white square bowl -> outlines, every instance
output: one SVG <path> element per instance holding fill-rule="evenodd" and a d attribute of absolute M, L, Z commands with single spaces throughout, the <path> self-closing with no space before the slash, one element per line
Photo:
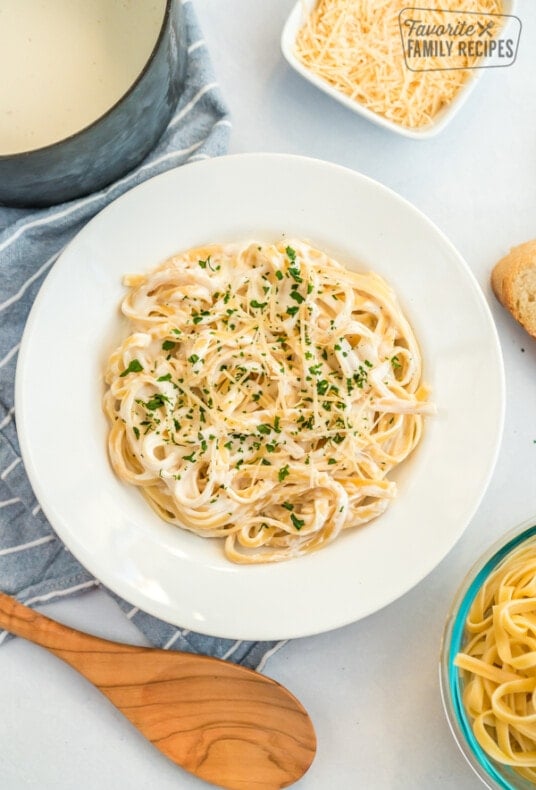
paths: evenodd
<path fill-rule="evenodd" d="M 469 97 L 486 70 L 485 68 L 474 68 L 471 75 L 460 89 L 453 100 L 438 112 L 433 122 L 421 128 L 407 128 L 371 110 L 334 87 L 313 72 L 297 59 L 295 52 L 295 43 L 299 31 L 316 4 L 317 0 L 297 0 L 284 26 L 281 38 L 281 48 L 284 56 L 291 67 L 312 84 L 354 112 L 366 118 L 370 121 L 403 136 L 414 139 L 427 139 L 440 133 L 458 112 Z M 503 0 L 503 15 L 514 15 L 516 0 Z"/>

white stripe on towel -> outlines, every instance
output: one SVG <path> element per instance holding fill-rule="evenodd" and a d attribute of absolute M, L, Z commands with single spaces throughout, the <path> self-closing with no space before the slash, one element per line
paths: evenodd
<path fill-rule="evenodd" d="M 218 82 L 212 82 L 202 87 L 195 95 L 170 121 L 169 128 L 172 128 L 190 112 L 205 94 L 218 87 Z"/>
<path fill-rule="evenodd" d="M 188 46 L 188 54 L 190 54 L 196 50 L 197 49 L 205 45 L 205 43 L 206 43 L 204 39 L 200 39 Z"/>
<path fill-rule="evenodd" d="M 0 368 L 7 364 L 10 360 L 10 359 L 16 355 L 20 348 L 20 342 L 10 349 L 10 350 L 0 361 Z"/>
<path fill-rule="evenodd" d="M 20 498 L 16 497 L 15 498 L 7 499 L 9 500 L 0 501 L 0 509 L 17 503 L 21 501 Z"/>
<path fill-rule="evenodd" d="M 242 643 L 243 640 L 237 640 L 230 648 L 222 657 L 222 660 L 227 660 L 237 649 Z"/>
<path fill-rule="evenodd" d="M 6 478 L 15 467 L 21 462 L 21 458 L 17 457 L 0 475 L 0 480 L 5 480 Z"/>
<path fill-rule="evenodd" d="M 26 543 L 11 547 L 0 550 L 0 556 L 8 555 L 14 553 L 21 552 L 34 547 L 39 546 L 52 541 L 55 539 L 55 535 L 49 535 Z"/>
<path fill-rule="evenodd" d="M 52 265 L 60 253 L 56 252 L 32 275 L 25 281 L 18 291 L 2 303 L 0 303 L 0 312 L 20 299 L 24 294 L 30 285 L 43 273 Z M 29 223 L 25 228 L 30 227 L 34 223 Z M 18 237 L 17 234 L 13 234 L 13 237 Z M 2 248 L 0 247 L 0 252 Z"/>
<path fill-rule="evenodd" d="M 96 580 L 91 580 L 91 581 L 79 584 L 64 590 L 57 590 L 45 594 L 39 595 L 24 601 L 24 605 L 30 605 L 36 603 L 44 603 L 56 597 L 60 597 L 92 587 L 98 586 L 99 582 Z"/>
<path fill-rule="evenodd" d="M 177 629 L 174 635 L 164 644 L 163 648 L 164 650 L 168 650 L 182 634 L 183 634 L 182 629 Z"/>
<path fill-rule="evenodd" d="M 15 407 L 11 407 L 7 414 L 4 418 L 0 423 L 0 429 L 2 429 L 8 425 L 12 418 L 15 412 Z"/>
<path fill-rule="evenodd" d="M 275 644 L 271 649 L 266 652 L 260 662 L 256 668 L 256 671 L 261 672 L 264 668 L 268 659 L 273 655 L 286 644 L 289 640 L 283 640 Z"/>

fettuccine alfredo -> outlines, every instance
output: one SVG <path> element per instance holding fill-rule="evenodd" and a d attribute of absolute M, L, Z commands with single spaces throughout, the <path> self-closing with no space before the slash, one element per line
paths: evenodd
<path fill-rule="evenodd" d="M 342 530 L 366 524 L 385 510 L 396 493 L 396 485 L 387 474 L 410 454 L 420 440 L 424 416 L 433 410 L 421 380 L 421 358 L 417 342 L 391 288 L 378 275 L 353 272 L 301 240 L 276 243 L 214 244 L 175 255 L 147 274 L 126 276 L 129 291 L 121 306 L 132 331 L 111 356 L 107 365 L 104 407 L 110 421 L 109 456 L 118 478 L 139 487 L 151 505 L 164 520 L 206 537 L 223 538 L 227 558 L 238 563 L 273 562 L 316 550 L 334 540 Z"/>

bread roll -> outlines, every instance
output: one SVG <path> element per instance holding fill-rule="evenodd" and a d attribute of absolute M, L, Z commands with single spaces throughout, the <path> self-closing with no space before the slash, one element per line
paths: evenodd
<path fill-rule="evenodd" d="M 492 288 L 496 296 L 501 303 L 526 330 L 529 334 L 536 338 L 536 240 L 532 240 L 511 249 L 509 253 L 496 264 L 492 272 L 491 279 Z"/>

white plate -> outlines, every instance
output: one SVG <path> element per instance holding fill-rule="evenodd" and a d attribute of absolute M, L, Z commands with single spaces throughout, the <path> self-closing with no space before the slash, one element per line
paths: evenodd
<path fill-rule="evenodd" d="M 460 110 L 486 71 L 485 67 L 476 68 L 450 103 L 438 112 L 433 122 L 424 127 L 414 128 L 405 127 L 371 110 L 336 88 L 305 66 L 295 55 L 295 42 L 299 31 L 318 0 L 297 0 L 287 20 L 282 32 L 281 41 L 282 52 L 289 65 L 303 77 L 318 88 L 354 112 L 366 118 L 377 125 L 412 139 L 427 139 L 441 132 Z M 517 0 L 504 0 L 503 16 L 508 17 L 505 24 L 510 25 Z M 506 26 L 501 35 L 505 36 Z"/>
<path fill-rule="evenodd" d="M 92 220 L 63 252 L 40 291 L 27 324 L 19 357 L 16 387 L 16 413 L 24 462 L 38 498 L 54 529 L 81 563 L 108 587 L 138 607 L 174 624 L 222 637 L 256 639 L 289 638 L 320 632 L 360 619 L 396 599 L 422 579 L 440 562 L 466 528 L 488 484 L 498 449 L 503 421 L 504 387 L 501 354 L 490 311 L 467 265 L 439 230 L 414 207 L 383 186 L 355 172 L 327 163 L 294 156 L 252 154 L 219 158 L 167 172 L 128 192 Z M 107 423 L 101 409 L 103 363 L 126 329 L 118 314 L 124 272 L 144 272 L 173 253 L 202 243 L 253 238 L 269 241 L 283 236 L 306 238 L 349 265 L 376 270 L 394 285 L 422 344 L 427 378 L 439 413 L 428 421 L 423 443 L 398 473 L 399 495 L 386 514 L 366 527 L 347 532 L 320 552 L 280 564 L 250 567 L 235 566 L 224 558 L 221 544 L 170 526 L 157 517 L 137 490 L 118 481 L 109 467 L 106 450 Z"/>

